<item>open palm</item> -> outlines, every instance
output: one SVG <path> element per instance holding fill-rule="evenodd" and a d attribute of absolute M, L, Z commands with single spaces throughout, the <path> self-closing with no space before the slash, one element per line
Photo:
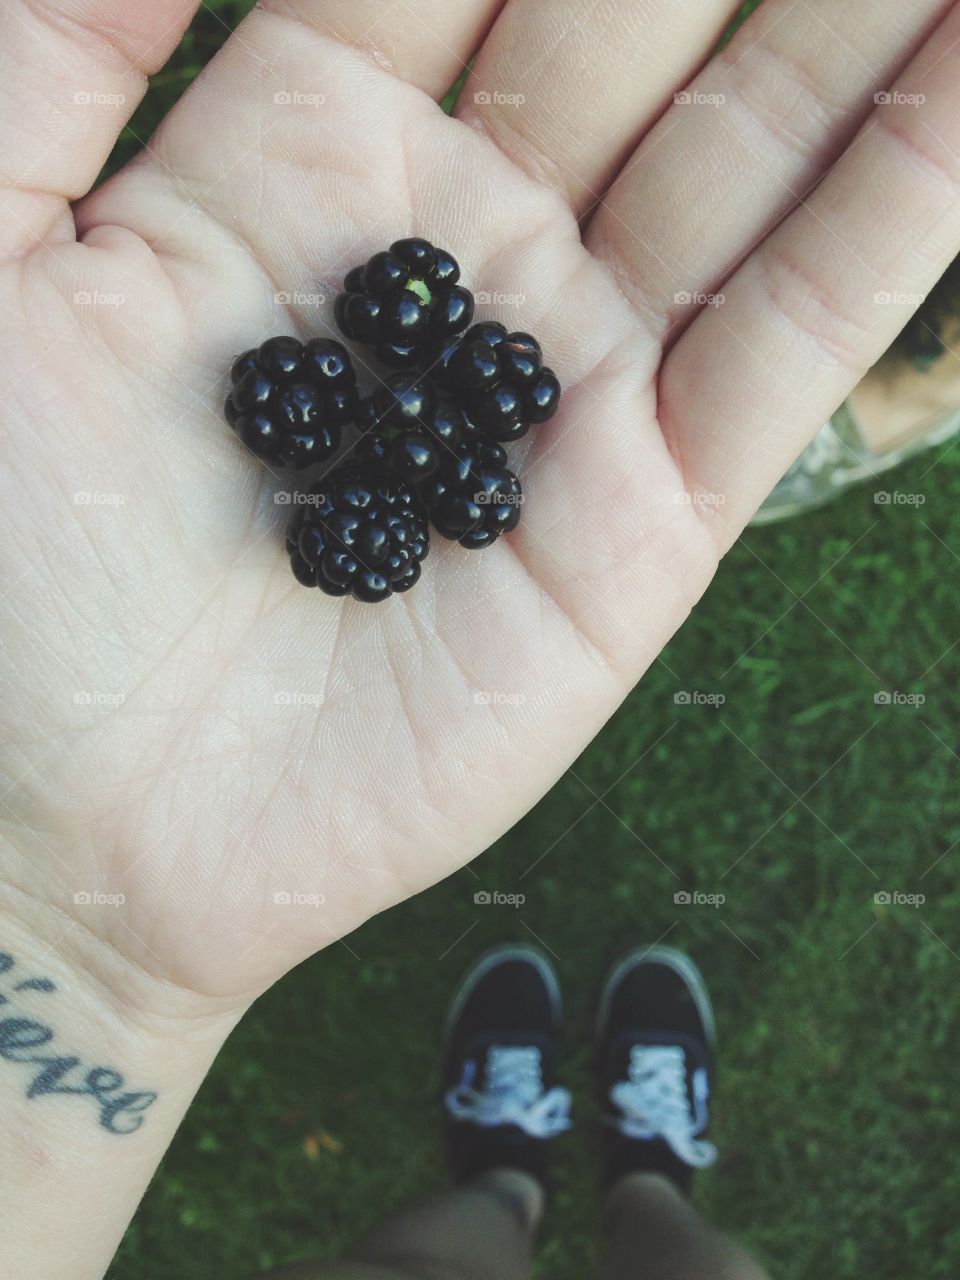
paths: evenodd
<path fill-rule="evenodd" d="M 0 20 L 10 59 L 0 110 L 2 480 L 3 814 L 8 835 L 0 871 L 13 903 L 44 900 L 83 938 L 97 937 L 150 973 L 202 992 L 250 994 L 328 940 L 454 869 L 488 844 L 542 794 L 623 698 L 705 588 L 722 554 L 783 470 L 887 344 L 960 246 L 960 8 L 943 0 L 856 0 L 843 6 L 770 0 L 719 57 L 704 65 L 736 6 L 728 0 L 603 0 L 455 0 L 269 0 L 242 25 L 135 163 L 80 203 L 142 87 L 141 69 L 159 67 L 188 21 L 194 0 L 127 6 L 112 0 L 13 0 Z M 334 295 L 347 269 L 398 236 L 422 234 L 453 251 L 488 316 L 537 333 L 566 390 L 559 415 L 516 456 L 528 499 L 520 529 L 481 555 L 437 539 L 417 589 L 380 607 L 329 599 L 294 582 L 282 546 L 289 478 L 271 475 L 240 447 L 220 417 L 230 358 L 274 332 L 328 333 Z M 478 56 L 454 120 L 434 102 L 474 53 Z"/>

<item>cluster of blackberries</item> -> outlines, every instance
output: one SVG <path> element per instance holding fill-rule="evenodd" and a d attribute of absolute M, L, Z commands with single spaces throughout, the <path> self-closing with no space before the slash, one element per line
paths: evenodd
<path fill-rule="evenodd" d="M 291 467 L 305 467 L 329 457 L 338 449 L 344 425 L 355 424 L 360 436 L 343 461 L 302 499 L 288 533 L 288 549 L 296 579 L 330 593 L 375 602 L 415 585 L 429 547 L 429 523 L 443 536 L 473 550 L 485 547 L 518 525 L 523 499 L 519 479 L 509 467 L 504 445 L 554 416 L 561 396 L 558 378 L 544 363 L 539 342 L 528 333 L 510 332 L 498 322 L 473 323 L 474 299 L 459 281 L 459 266 L 451 255 L 422 239 L 402 239 L 349 272 L 335 304 L 336 322 L 347 340 L 373 348 L 376 357 L 394 370 L 369 397 L 360 397 L 348 352 L 336 341 L 274 338 L 236 360 L 225 415 L 242 440 L 263 459 Z"/>

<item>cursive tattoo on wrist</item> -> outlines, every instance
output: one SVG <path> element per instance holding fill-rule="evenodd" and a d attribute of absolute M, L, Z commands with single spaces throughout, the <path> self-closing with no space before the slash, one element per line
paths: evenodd
<path fill-rule="evenodd" d="M 16 961 L 8 952 L 0 951 L 0 1061 L 30 1066 L 33 1070 L 25 1096 L 31 1099 L 57 1094 L 72 1095 L 91 1098 L 97 1106 L 99 1125 L 113 1134 L 129 1134 L 140 1128 L 144 1119 L 143 1114 L 159 1096 L 153 1091 L 129 1091 L 122 1073 L 114 1069 L 85 1063 L 77 1055 L 59 1053 L 52 1043 L 55 1037 L 54 1029 L 44 1022 L 25 1015 L 18 1010 L 16 996 L 25 993 L 57 994 L 57 987 L 50 978 L 29 976 L 18 982 L 15 975 Z"/>

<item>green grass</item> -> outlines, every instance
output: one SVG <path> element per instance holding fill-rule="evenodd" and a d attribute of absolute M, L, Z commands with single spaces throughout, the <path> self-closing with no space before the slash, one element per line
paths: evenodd
<path fill-rule="evenodd" d="M 958 958 L 956 850 L 937 861 L 960 836 L 953 727 L 956 723 L 957 556 L 960 552 L 960 450 L 925 475 L 930 460 L 917 460 L 884 485 L 927 495 L 923 509 L 876 507 L 868 490 L 780 529 L 751 532 L 728 558 L 706 599 L 642 685 L 570 772 L 526 819 L 470 869 L 377 920 L 291 974 L 258 1004 L 229 1043 L 198 1097 L 120 1252 L 115 1280 L 167 1280 L 185 1253 L 194 1259 L 191 1280 L 217 1280 L 314 1253 L 336 1253 L 384 1211 L 441 1183 L 435 1102 L 437 1034 L 451 987 L 472 957 L 495 940 L 537 937 L 554 952 L 569 998 L 566 1074 L 586 1100 L 593 997 L 606 966 L 625 947 L 664 936 L 700 960 L 718 1009 L 722 1059 L 717 1135 L 724 1158 L 700 1183 L 697 1200 L 720 1223 L 749 1242 L 782 1280 L 955 1277 L 960 1266 L 953 1128 Z M 540 1275 L 580 1280 L 593 1262 L 597 1215 L 589 1127 L 561 1142 L 558 1195 L 544 1235 Z M 473 905 L 478 886 L 527 895 L 521 910 Z M 885 688 L 924 693 L 922 708 L 874 705 L 874 693 Z M 720 908 L 673 905 L 677 887 L 727 895 Z M 875 906 L 878 889 L 927 895 L 923 908 Z M 723 707 L 677 706 L 676 690 L 723 693 Z M 304 1140 L 320 1132 L 343 1146 L 311 1157 Z M 297 1046 L 294 1059 L 277 1058 L 280 1043 Z"/>
<path fill-rule="evenodd" d="M 884 480 L 883 488 L 924 494 L 923 507 L 874 506 L 869 488 L 786 526 L 750 532 L 728 557 L 707 597 L 642 685 L 550 795 L 477 863 L 311 960 L 276 986 L 248 1016 L 217 1061 L 149 1191 L 111 1270 L 112 1280 L 232 1280 L 299 1257 L 335 1254 L 392 1207 L 442 1184 L 437 1129 L 436 1038 L 451 988 L 475 954 L 497 940 L 539 938 L 555 955 L 569 1000 L 565 1071 L 590 1113 L 589 1041 L 596 985 L 619 950 L 663 936 L 692 953 L 706 971 L 718 1010 L 722 1071 L 716 1129 L 723 1160 L 699 1181 L 697 1200 L 722 1226 L 747 1241 L 782 1280 L 945 1279 L 960 1273 L 953 1088 L 960 1017 L 957 1012 L 960 803 L 954 745 L 960 556 L 960 455 L 958 448 L 933 467 L 922 458 Z M 558 1184 L 538 1259 L 538 1275 L 581 1280 L 594 1266 L 598 1209 L 589 1124 L 558 1144 Z M 222 22 L 207 9 L 133 124 L 139 138 L 222 39 Z M 474 905 L 479 887 L 527 895 L 521 910 Z M 878 889 L 927 895 L 921 909 L 874 904 Z M 878 689 L 923 693 L 922 707 L 875 705 Z M 675 906 L 676 890 L 725 894 L 721 907 Z M 722 707 L 676 704 L 682 690 L 724 695 Z M 211 4 L 230 26 L 246 5 Z"/>

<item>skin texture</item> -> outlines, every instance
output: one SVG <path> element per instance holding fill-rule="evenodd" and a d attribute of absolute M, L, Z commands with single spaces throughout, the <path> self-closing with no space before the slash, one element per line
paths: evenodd
<path fill-rule="evenodd" d="M 0 1272 L 43 1280 L 99 1278 L 210 1061 L 251 999 L 297 961 L 479 853 L 543 794 L 634 684 L 707 585 L 720 557 L 795 455 L 889 343 L 960 248 L 960 8 L 953 2 L 768 0 L 717 61 L 704 64 L 736 4 L 717 0 L 604 0 L 585 9 L 562 0 L 268 0 L 239 28 L 134 164 L 89 195 L 118 131 L 191 17 L 194 0 L 9 0 L 0 10 L 0 736 L 0 951 L 10 956 L 0 1012 Z M 289 484 L 248 457 L 220 418 L 231 358 L 274 333 L 325 334 L 345 271 L 397 237 L 412 233 L 452 250 L 490 317 L 537 334 L 566 391 L 558 416 L 512 451 L 528 501 L 519 530 L 479 555 L 437 542 L 417 589 L 378 608 L 324 598 L 293 581 L 282 548 Z M 434 102 L 476 54 L 475 69 L 452 120 Z M 121 1134 L 101 1121 L 127 1092 Z"/>
<path fill-rule="evenodd" d="M 960 10 L 947 2 L 792 6 L 773 0 L 677 103 L 735 6 L 648 0 L 616 49 L 590 60 L 628 8 L 611 2 L 576 20 L 576 6 L 514 0 L 502 11 L 475 0 L 417 6 L 273 0 L 246 20 L 133 165 L 83 199 L 144 81 L 175 44 L 191 4 L 13 0 L 0 20 L 11 57 L 0 106 L 0 379 L 3 441 L 0 512 L 2 783 L 4 910 L 91 972 L 135 974 L 138 1003 L 171 986 L 238 1009 L 302 957 L 474 857 L 539 798 L 621 701 L 706 587 L 722 554 L 783 470 L 890 341 L 960 247 Z M 397 236 L 418 233 L 453 250 L 475 290 L 521 297 L 480 311 L 537 334 L 566 391 L 559 416 L 514 451 L 528 501 L 519 531 L 480 555 L 436 541 L 417 590 L 378 608 L 323 598 L 293 582 L 281 543 L 289 508 L 273 498 L 290 487 L 243 452 L 220 418 L 230 358 L 275 332 L 325 333 L 344 271 Z M 454 120 L 433 102 L 490 32 Z M 896 86 L 924 103 L 873 101 Z M 522 105 L 483 100 L 491 92 L 525 96 Z"/>

